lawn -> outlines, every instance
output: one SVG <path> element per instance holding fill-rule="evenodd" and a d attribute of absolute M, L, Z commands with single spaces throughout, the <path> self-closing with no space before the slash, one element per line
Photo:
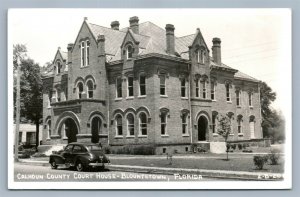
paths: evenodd
<path fill-rule="evenodd" d="M 110 157 L 111 164 L 124 165 L 144 166 L 157 167 L 183 168 L 199 169 L 220 170 L 238 171 L 259 172 L 263 172 L 282 173 L 284 170 L 284 162 L 281 156 L 281 158 L 278 165 L 273 165 L 265 164 L 263 170 L 257 170 L 253 162 L 253 155 L 229 155 L 229 161 L 225 160 L 227 155 L 208 155 L 204 154 L 193 158 L 189 158 L 173 157 L 171 164 L 166 156 L 156 157 L 136 157 L 132 156 L 124 157 L 118 157 L 114 156 Z"/>

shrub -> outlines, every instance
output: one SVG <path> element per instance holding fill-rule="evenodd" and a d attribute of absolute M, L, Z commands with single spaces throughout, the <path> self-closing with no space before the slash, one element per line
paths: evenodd
<path fill-rule="evenodd" d="M 226 145 L 227 152 L 228 150 L 229 152 L 229 150 L 231 146 L 228 142 Z"/>
<path fill-rule="evenodd" d="M 234 151 L 236 148 L 236 144 L 232 144 L 231 147 Z"/>
<path fill-rule="evenodd" d="M 264 165 L 268 160 L 268 157 L 264 156 L 254 156 L 253 158 L 254 164 L 258 170 L 262 170 Z"/>
<path fill-rule="evenodd" d="M 238 149 L 241 150 L 242 150 L 242 144 L 238 144 Z"/>
<path fill-rule="evenodd" d="M 105 154 L 111 154 L 112 151 L 111 150 L 109 146 L 105 146 L 104 148 L 103 146 L 103 150 Z"/>
<path fill-rule="evenodd" d="M 245 149 L 241 152 L 252 153 L 254 151 L 247 149 Z"/>
<path fill-rule="evenodd" d="M 246 149 L 246 144 L 244 142 L 242 146 L 243 146 L 243 149 Z"/>
<path fill-rule="evenodd" d="M 278 163 L 279 157 L 280 157 L 278 152 L 274 150 L 273 151 L 272 149 L 270 154 L 268 154 L 268 157 L 271 163 L 269 164 L 273 165 L 277 165 Z"/>
<path fill-rule="evenodd" d="M 116 150 L 111 150 L 111 153 L 116 154 L 122 154 L 139 155 L 153 155 L 155 151 L 155 147 L 152 145 L 141 145 L 137 146 L 127 145 L 120 148 L 119 148 Z"/>

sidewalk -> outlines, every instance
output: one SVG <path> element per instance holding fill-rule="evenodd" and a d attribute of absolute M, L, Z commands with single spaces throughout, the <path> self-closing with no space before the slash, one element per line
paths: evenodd
<path fill-rule="evenodd" d="M 202 175 L 203 177 L 220 178 L 232 179 L 249 180 L 281 180 L 283 175 L 279 173 L 259 172 L 234 171 L 220 170 L 197 169 L 172 168 L 160 167 L 152 167 L 125 165 L 107 165 L 106 168 L 113 171 L 119 171 L 130 172 L 141 173 L 164 174 L 168 175 L 181 174 L 181 175 L 192 174 Z M 48 161 L 35 160 L 25 159 L 19 159 L 20 163 L 27 165 L 50 166 Z M 270 179 L 262 179 L 266 175 L 270 177 Z M 276 177 L 274 179 L 271 177 Z"/>

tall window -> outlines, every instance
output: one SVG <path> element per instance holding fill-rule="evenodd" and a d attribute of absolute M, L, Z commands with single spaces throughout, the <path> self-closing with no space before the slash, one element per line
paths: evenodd
<path fill-rule="evenodd" d="M 53 99 L 56 103 L 57 101 L 57 90 L 55 89 L 53 89 L 52 94 L 52 101 Z"/>
<path fill-rule="evenodd" d="M 226 101 L 231 101 L 230 90 L 230 84 L 228 83 L 225 84 L 226 90 Z"/>
<path fill-rule="evenodd" d="M 65 87 L 65 100 L 68 100 L 68 87 Z"/>
<path fill-rule="evenodd" d="M 86 59 L 85 54 L 85 43 L 83 40 L 81 43 L 81 66 L 85 66 L 86 65 L 85 62 L 85 57 Z"/>
<path fill-rule="evenodd" d="M 167 114 L 165 113 L 161 113 L 161 117 L 160 115 L 161 121 L 161 135 L 166 135 L 167 123 Z"/>
<path fill-rule="evenodd" d="M 118 136 L 122 136 L 123 134 L 122 118 L 122 117 L 119 113 L 116 117 L 116 133 Z"/>
<path fill-rule="evenodd" d="M 238 133 L 242 133 L 242 117 L 240 114 L 237 118 L 237 123 L 238 127 L 237 130 L 238 128 Z"/>
<path fill-rule="evenodd" d="M 61 70 L 62 66 L 60 62 L 57 62 L 57 74 L 60 74 L 61 72 Z"/>
<path fill-rule="evenodd" d="M 207 95 L 206 90 L 206 81 L 204 80 L 202 81 L 201 82 L 202 94 L 202 98 L 205 99 L 206 99 L 206 93 Z"/>
<path fill-rule="evenodd" d="M 90 62 L 90 60 L 89 55 L 90 57 L 90 41 L 86 41 L 86 62 L 88 66 Z"/>
<path fill-rule="evenodd" d="M 251 92 L 248 93 L 249 106 L 252 107 L 253 105 L 253 101 L 252 103 L 253 99 L 252 101 L 253 95 L 253 93 Z"/>
<path fill-rule="evenodd" d="M 236 105 L 239 106 L 241 105 L 241 92 L 242 91 L 238 90 L 236 92 Z"/>
<path fill-rule="evenodd" d="M 159 74 L 160 82 L 160 95 L 166 95 L 166 78 L 165 74 L 161 74 L 160 76 Z"/>
<path fill-rule="evenodd" d="M 122 98 L 122 81 L 121 77 L 118 77 L 116 80 L 116 97 L 118 98 Z"/>
<path fill-rule="evenodd" d="M 88 98 L 93 98 L 93 93 L 94 85 L 92 81 L 90 79 L 87 83 Z"/>
<path fill-rule="evenodd" d="M 141 112 L 139 116 L 139 129 L 140 135 L 144 135 L 143 136 L 147 135 L 147 115 L 143 112 Z"/>
<path fill-rule="evenodd" d="M 186 80 L 187 79 L 183 78 L 181 80 L 181 97 L 187 97 L 186 88 L 187 90 L 186 85 Z"/>
<path fill-rule="evenodd" d="M 216 122 L 217 116 L 216 112 L 213 112 L 212 117 L 212 133 L 216 133 Z"/>
<path fill-rule="evenodd" d="M 140 75 L 139 78 L 139 84 L 140 88 L 139 86 L 140 93 L 140 96 L 142 96 L 146 95 L 146 76 L 144 75 Z"/>
<path fill-rule="evenodd" d="M 127 59 L 134 57 L 133 56 L 133 47 L 130 45 L 129 44 L 126 51 L 127 55 Z"/>
<path fill-rule="evenodd" d="M 81 65 L 82 67 L 85 66 L 89 65 L 90 61 L 90 41 L 86 40 L 88 41 L 82 41 L 80 46 L 81 50 Z"/>
<path fill-rule="evenodd" d="M 56 90 L 56 101 L 59 102 L 61 101 L 61 91 L 57 89 Z"/>
<path fill-rule="evenodd" d="M 127 135 L 130 136 L 134 136 L 134 118 L 133 114 L 129 113 L 127 116 Z"/>
<path fill-rule="evenodd" d="M 199 85 L 199 80 L 198 78 L 195 82 L 196 88 L 196 97 L 199 97 L 199 90 L 200 92 Z"/>
<path fill-rule="evenodd" d="M 133 95 L 133 78 L 134 77 L 130 76 L 127 78 L 127 97 L 132 97 Z"/>
<path fill-rule="evenodd" d="M 78 98 L 81 99 L 82 98 L 83 88 L 83 83 L 81 82 L 79 82 L 77 86 Z"/>
<path fill-rule="evenodd" d="M 199 49 L 199 51 L 198 49 L 196 55 L 197 53 L 197 63 L 199 63 L 203 64 L 204 62 L 204 50 Z"/>
<path fill-rule="evenodd" d="M 182 117 L 182 133 L 183 135 L 187 134 L 188 130 L 187 125 L 188 127 L 188 125 L 187 121 L 188 123 L 187 119 L 188 115 L 187 114 L 183 114 Z"/>
<path fill-rule="evenodd" d="M 211 82 L 211 99 L 214 100 L 215 100 L 215 84 L 212 80 Z"/>

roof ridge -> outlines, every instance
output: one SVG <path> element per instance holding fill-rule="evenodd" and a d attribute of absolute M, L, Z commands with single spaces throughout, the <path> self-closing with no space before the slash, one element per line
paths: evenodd
<path fill-rule="evenodd" d="M 107 27 L 100 25 L 92 23 L 87 23 L 93 25 L 104 28 L 109 29 L 113 31 L 121 32 L 122 33 L 126 33 L 126 32 L 118 30 L 117 30 Z"/>

